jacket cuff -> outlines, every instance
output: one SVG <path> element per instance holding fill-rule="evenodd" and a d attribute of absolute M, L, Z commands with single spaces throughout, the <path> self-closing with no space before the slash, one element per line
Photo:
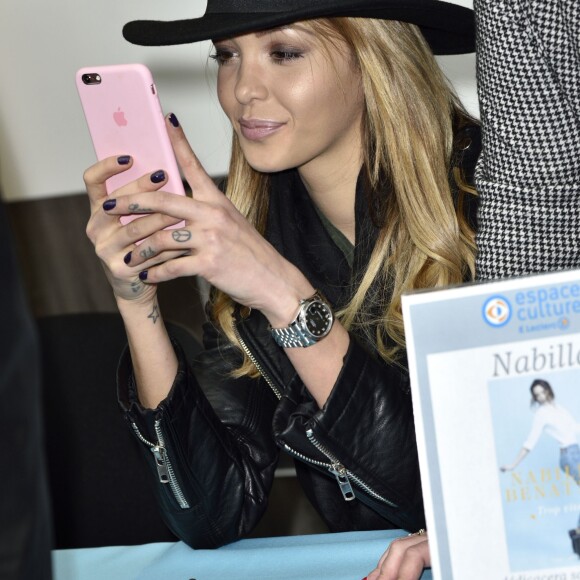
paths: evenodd
<path fill-rule="evenodd" d="M 117 370 L 117 392 L 118 402 L 123 412 L 132 420 L 136 420 L 142 427 L 146 427 L 150 435 L 154 436 L 153 423 L 162 407 L 166 407 L 179 397 L 187 385 L 188 364 L 184 353 L 179 343 L 171 337 L 171 342 L 178 360 L 178 369 L 171 388 L 166 398 L 162 400 L 156 408 L 152 409 L 144 407 L 139 400 L 132 361 L 128 345 L 126 345 L 121 355 Z"/>

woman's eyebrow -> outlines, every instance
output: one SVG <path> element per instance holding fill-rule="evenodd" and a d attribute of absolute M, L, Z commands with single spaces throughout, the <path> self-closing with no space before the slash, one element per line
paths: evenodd
<path fill-rule="evenodd" d="M 256 36 L 261 37 L 262 37 L 268 34 L 288 29 L 291 26 L 287 25 L 283 25 L 285 26 L 280 26 L 272 28 L 269 28 L 265 30 L 255 32 Z"/>
<path fill-rule="evenodd" d="M 301 25 L 298 22 L 293 24 L 279 26 L 260 31 L 256 31 L 252 34 L 254 34 L 259 38 L 274 33 L 279 32 L 283 32 L 287 30 L 294 30 L 308 34 L 314 36 L 315 34 L 313 31 L 306 27 Z M 228 40 L 229 37 L 224 37 L 220 38 L 211 39 L 212 43 L 214 44 Z"/>
<path fill-rule="evenodd" d="M 314 33 L 312 30 L 298 23 L 291 24 L 283 25 L 276 27 L 270 28 L 266 30 L 260 31 L 255 32 L 256 36 L 261 37 L 265 36 L 265 35 L 281 31 L 292 30 L 296 30 L 300 32 L 304 32 L 313 35 Z"/>

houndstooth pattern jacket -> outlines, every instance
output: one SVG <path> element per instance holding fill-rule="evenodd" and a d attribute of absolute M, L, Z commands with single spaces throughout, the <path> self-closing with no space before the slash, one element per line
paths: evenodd
<path fill-rule="evenodd" d="M 561 269 L 580 267 L 580 0 L 475 0 L 477 35 L 477 77 L 481 116 L 483 149 L 476 171 L 476 185 L 479 191 L 477 278 L 493 279 Z"/>

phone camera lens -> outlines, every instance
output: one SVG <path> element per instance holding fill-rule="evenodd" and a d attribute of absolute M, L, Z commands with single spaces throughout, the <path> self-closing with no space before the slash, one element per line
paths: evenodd
<path fill-rule="evenodd" d="M 101 78 L 99 74 L 97 73 L 89 73 L 87 74 L 83 74 L 81 78 L 84 84 L 89 85 L 101 84 Z"/>

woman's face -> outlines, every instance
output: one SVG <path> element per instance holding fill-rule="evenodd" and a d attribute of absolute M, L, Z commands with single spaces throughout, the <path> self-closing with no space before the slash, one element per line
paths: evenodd
<path fill-rule="evenodd" d="M 535 385 L 532 390 L 533 396 L 536 402 L 541 405 L 547 402 L 549 398 L 546 389 L 540 385 Z"/>
<path fill-rule="evenodd" d="M 262 172 L 275 172 L 296 167 L 303 169 L 307 167 L 332 171 L 349 163 L 356 164 L 360 169 L 361 155 L 361 124 L 363 109 L 363 99 L 360 77 L 345 44 L 330 48 L 331 61 L 320 45 L 320 39 L 307 28 L 299 24 L 287 27 L 249 34 L 215 42 L 215 57 L 219 64 L 218 81 L 218 95 L 221 106 L 230 120 L 248 163 L 255 169 Z"/>

